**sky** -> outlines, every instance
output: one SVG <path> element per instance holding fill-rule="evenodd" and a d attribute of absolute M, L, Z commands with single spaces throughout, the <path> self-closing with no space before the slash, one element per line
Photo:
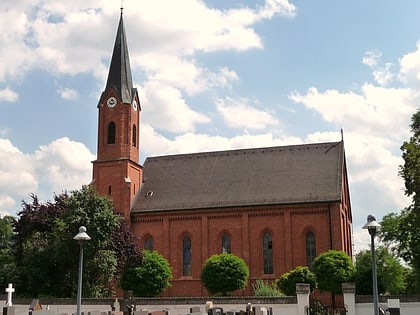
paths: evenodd
<path fill-rule="evenodd" d="M 30 201 L 30 195 L 35 194 L 42 200 L 52 200 L 54 194 L 77 189 L 91 182 L 92 162 L 96 156 L 98 99 L 104 89 L 122 5 L 133 79 L 141 101 L 140 149 L 141 163 L 149 156 L 219 150 L 337 141 L 344 139 L 352 209 L 355 250 L 369 249 L 369 234 L 362 228 L 368 214 L 375 214 L 379 222 L 385 214 L 401 211 L 411 200 L 404 195 L 404 183 L 397 173 L 402 161 L 400 147 L 410 136 L 411 117 L 420 107 L 420 2 L 416 0 L 397 2 L 389 0 L 318 1 L 288 0 L 180 0 L 176 1 L 162 0 L 78 0 L 66 1 L 44 0 L 0 0 L 0 215 L 17 215 L 23 200 Z"/>

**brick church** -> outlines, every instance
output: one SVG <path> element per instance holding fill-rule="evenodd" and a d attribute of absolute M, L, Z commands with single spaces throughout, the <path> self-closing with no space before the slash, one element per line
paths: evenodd
<path fill-rule="evenodd" d="M 343 141 L 322 143 L 160 156 L 146 158 L 142 166 L 139 161 L 140 139 L 139 135 L 141 106 L 137 90 L 133 85 L 125 29 L 121 13 L 106 85 L 98 103 L 98 133 L 97 158 L 93 163 L 93 184 L 99 194 L 109 196 L 113 202 L 115 211 L 129 220 L 144 249 L 156 250 L 168 260 L 173 270 L 172 286 L 164 292 L 164 296 L 204 296 L 208 295 L 200 280 L 202 265 L 211 255 L 225 252 L 234 254 L 244 259 L 250 270 L 249 284 L 246 289 L 234 293 L 238 295 L 252 295 L 252 284 L 258 279 L 274 280 L 299 265 L 310 266 L 317 255 L 330 249 L 342 250 L 352 256 L 352 219 L 344 145 Z"/>

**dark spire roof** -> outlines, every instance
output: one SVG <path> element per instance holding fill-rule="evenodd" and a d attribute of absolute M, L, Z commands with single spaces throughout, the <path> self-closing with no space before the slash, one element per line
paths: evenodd
<path fill-rule="evenodd" d="M 120 19 L 115 41 L 108 77 L 105 90 L 107 90 L 111 87 L 114 87 L 119 94 L 121 98 L 123 103 L 131 103 L 133 98 L 133 89 L 132 76 L 130 66 L 129 56 L 127 42 L 124 28 L 123 17 L 123 13 L 121 9 Z"/>

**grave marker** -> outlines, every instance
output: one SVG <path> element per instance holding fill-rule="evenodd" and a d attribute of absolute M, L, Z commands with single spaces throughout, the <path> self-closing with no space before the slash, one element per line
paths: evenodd
<path fill-rule="evenodd" d="M 15 288 L 13 288 L 11 283 L 9 283 L 7 289 L 6 287 L 5 291 L 7 294 L 7 301 L 5 305 L 8 306 L 12 306 L 12 295 L 14 291 L 15 293 Z"/>

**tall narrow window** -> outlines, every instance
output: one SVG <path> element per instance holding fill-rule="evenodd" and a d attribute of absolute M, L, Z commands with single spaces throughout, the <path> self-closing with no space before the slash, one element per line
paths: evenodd
<path fill-rule="evenodd" d="M 273 256 L 272 243 L 272 239 L 271 235 L 268 232 L 264 234 L 263 239 L 263 256 L 264 270 L 264 274 L 273 274 Z"/>
<path fill-rule="evenodd" d="M 191 243 L 191 239 L 187 236 L 185 236 L 183 240 L 183 275 L 186 276 L 191 276 L 192 274 L 192 260 Z"/>
<path fill-rule="evenodd" d="M 107 143 L 110 144 L 115 144 L 116 134 L 116 128 L 115 123 L 111 121 L 108 125 L 108 132 Z"/>
<path fill-rule="evenodd" d="M 145 240 L 144 245 L 144 249 L 147 250 L 152 251 L 153 249 L 153 238 L 150 236 L 148 236 Z"/>
<path fill-rule="evenodd" d="M 222 237 L 222 253 L 231 253 L 231 239 L 229 235 L 225 233 Z"/>
<path fill-rule="evenodd" d="M 132 146 L 136 147 L 137 145 L 137 135 L 136 126 L 134 123 L 132 131 Z"/>
<path fill-rule="evenodd" d="M 316 247 L 315 236 L 312 232 L 308 232 L 306 235 L 306 252 L 307 266 L 312 267 L 312 264 L 316 256 Z"/>

